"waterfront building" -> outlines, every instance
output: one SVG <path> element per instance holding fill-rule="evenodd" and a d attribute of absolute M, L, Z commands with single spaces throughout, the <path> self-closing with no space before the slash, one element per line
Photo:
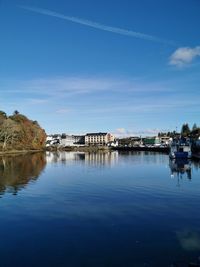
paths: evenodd
<path fill-rule="evenodd" d="M 72 135 L 62 134 L 62 136 L 61 140 L 60 145 L 65 147 L 66 146 L 73 146 L 74 144 L 74 139 Z"/>
<path fill-rule="evenodd" d="M 159 145 L 160 143 L 160 139 L 157 137 L 147 137 L 143 139 L 143 144 L 146 145 Z"/>
<path fill-rule="evenodd" d="M 163 145 L 169 145 L 169 144 L 171 140 L 172 139 L 168 136 L 161 136 L 157 137 L 157 136 L 155 137 L 147 137 L 143 139 L 144 146 L 145 145 L 152 145 L 156 146 Z"/>
<path fill-rule="evenodd" d="M 142 140 L 141 137 L 135 136 L 129 136 L 131 137 L 126 137 L 118 139 L 118 145 L 121 146 L 130 146 L 128 147 L 138 146 L 142 144 Z"/>
<path fill-rule="evenodd" d="M 107 144 L 112 142 L 116 139 L 115 138 L 112 134 L 108 133 L 104 133 L 100 132 L 98 133 L 87 133 L 85 136 L 85 144 L 88 145 L 107 145 Z"/>
<path fill-rule="evenodd" d="M 74 144 L 83 145 L 85 144 L 85 135 L 73 135 L 74 143 Z"/>
<path fill-rule="evenodd" d="M 61 146 L 69 146 L 84 145 L 85 143 L 85 136 L 83 135 L 72 135 L 62 134 L 61 139 L 61 143 L 60 141 Z"/>
<path fill-rule="evenodd" d="M 46 146 L 56 145 L 60 144 L 61 140 L 61 135 L 59 134 L 55 134 L 53 135 L 48 135 L 46 139 Z"/>
<path fill-rule="evenodd" d="M 73 146 L 90 145 L 110 145 L 114 143 L 115 139 L 115 138 L 112 134 L 108 133 L 104 133 L 98 132 L 100 133 L 89 133 L 85 135 L 69 135 L 64 133 L 61 135 L 55 134 L 57 135 L 48 135 L 46 141 L 46 146 L 54 145 L 63 146 L 61 147 Z"/>
<path fill-rule="evenodd" d="M 160 139 L 160 143 L 162 144 L 169 145 L 169 144 L 171 141 L 172 140 L 171 137 L 167 136 L 160 136 L 159 139 Z"/>

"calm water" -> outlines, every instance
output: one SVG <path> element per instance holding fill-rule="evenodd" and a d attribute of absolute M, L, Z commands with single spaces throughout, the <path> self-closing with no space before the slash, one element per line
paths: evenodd
<path fill-rule="evenodd" d="M 141 152 L 133 153 L 82 153 L 65 152 L 61 153 L 36 154 L 21 156 L 0 157 L 0 266 L 28 267 L 35 266 L 106 267 L 114 266 L 121 267 L 136 266 L 140 267 L 149 266 L 155 267 L 176 266 L 185 267 L 190 262 L 198 262 L 200 255 L 200 166 L 198 162 L 176 164 L 175 162 L 170 162 L 167 155 Z"/>

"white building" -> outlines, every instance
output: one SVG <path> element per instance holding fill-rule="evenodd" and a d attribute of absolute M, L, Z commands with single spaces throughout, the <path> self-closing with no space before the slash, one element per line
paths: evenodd
<path fill-rule="evenodd" d="M 112 134 L 108 133 L 104 133 L 100 132 L 98 133 L 87 133 L 85 136 L 85 144 L 88 145 L 107 145 L 109 143 L 114 141 L 115 139 L 115 138 Z"/>
<path fill-rule="evenodd" d="M 48 135 L 46 139 L 46 146 L 57 145 L 59 145 L 61 141 L 61 135 L 59 134 L 55 134 L 53 135 Z"/>
<path fill-rule="evenodd" d="M 61 139 L 60 145 L 63 146 L 73 146 L 84 145 L 85 141 L 85 136 L 81 135 L 72 135 L 62 134 Z"/>
<path fill-rule="evenodd" d="M 88 133 L 84 136 L 85 135 L 68 135 L 64 133 L 61 135 L 56 134 L 54 135 L 48 135 L 46 141 L 46 146 L 56 145 L 65 147 L 72 146 L 94 145 L 101 145 L 99 146 L 110 145 L 110 147 L 113 143 L 115 146 L 115 138 L 112 134 L 99 132 L 100 133 Z"/>

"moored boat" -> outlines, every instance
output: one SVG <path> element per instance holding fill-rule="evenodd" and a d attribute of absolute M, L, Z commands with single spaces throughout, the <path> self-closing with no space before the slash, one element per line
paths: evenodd
<path fill-rule="evenodd" d="M 192 157 L 191 149 L 191 145 L 190 140 L 188 140 L 184 138 L 177 140 L 173 140 L 170 146 L 170 153 L 169 155 L 171 159 L 183 158 L 187 158 L 187 159 Z"/>

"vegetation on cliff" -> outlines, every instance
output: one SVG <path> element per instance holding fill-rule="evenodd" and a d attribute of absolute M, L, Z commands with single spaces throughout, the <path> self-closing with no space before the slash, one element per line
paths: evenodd
<path fill-rule="evenodd" d="M 25 116 L 16 111 L 12 114 L 14 115 L 8 116 L 5 112 L 1 111 L 0 112 L 0 151 L 19 150 L 38 150 L 44 148 L 46 139 L 46 135 L 45 131 L 41 128 L 37 121 L 33 121 L 29 119 Z"/>

